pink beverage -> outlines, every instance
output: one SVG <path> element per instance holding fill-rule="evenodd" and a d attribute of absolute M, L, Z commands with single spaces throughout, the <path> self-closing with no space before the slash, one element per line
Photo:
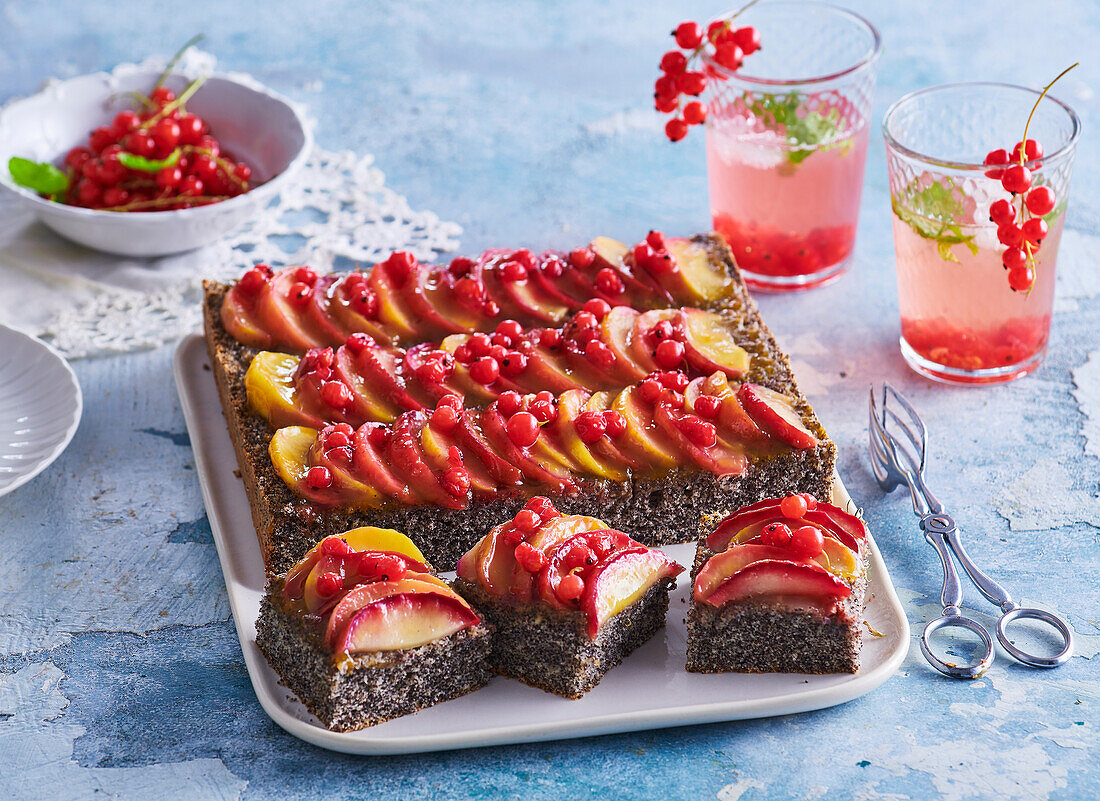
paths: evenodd
<path fill-rule="evenodd" d="M 749 283 L 768 287 L 776 283 L 807 287 L 817 285 L 839 275 L 854 246 L 869 133 L 865 118 L 845 119 L 835 110 L 832 117 L 813 112 L 824 128 L 833 128 L 829 139 L 817 144 L 792 144 L 781 133 L 765 130 L 754 132 L 750 114 L 711 121 L 707 133 L 708 176 L 714 228 L 725 237 Z"/>
<path fill-rule="evenodd" d="M 707 157 L 710 200 L 714 228 L 726 238 L 747 283 L 756 289 L 788 291 L 820 286 L 842 275 L 853 253 L 869 136 L 869 121 L 880 38 L 873 26 L 861 16 L 836 6 L 801 0 L 772 0 L 751 6 L 735 16 L 734 25 L 756 27 L 763 46 L 731 71 L 711 59 L 707 61 Z"/>
<path fill-rule="evenodd" d="M 1008 291 L 995 227 L 988 224 L 961 227 L 964 236 L 972 236 L 978 252 L 973 253 L 961 243 L 949 247 L 957 262 L 943 259 L 937 242 L 922 237 L 897 216 L 893 214 L 902 345 L 907 359 L 924 364 L 924 369 L 938 378 L 965 383 L 988 383 L 1008 380 L 1027 374 L 1039 364 L 1047 346 L 1055 284 L 1055 262 L 1065 217 L 1063 210 L 1049 221 L 1049 232 L 1035 258 L 1036 281 L 1030 293 Z"/>
<path fill-rule="evenodd" d="M 1079 122 L 1073 111 L 1058 100 L 1027 88 L 998 84 L 969 83 L 938 87 L 907 95 L 892 106 L 884 117 L 895 246 L 902 356 L 916 372 L 947 384 L 999 384 L 1029 374 L 1041 364 L 1048 342 L 1055 290 L 1056 268 Z M 1028 151 L 1020 142 L 1027 129 Z"/>

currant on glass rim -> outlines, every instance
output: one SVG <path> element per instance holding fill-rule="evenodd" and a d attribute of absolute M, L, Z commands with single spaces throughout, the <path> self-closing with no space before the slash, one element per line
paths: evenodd
<path fill-rule="evenodd" d="M 761 48 L 759 31 L 750 26 L 733 29 L 732 21 L 759 0 L 753 0 L 729 16 L 712 22 L 705 30 L 695 21 L 683 21 L 671 32 L 680 50 L 670 50 L 663 55 L 660 62 L 661 75 L 655 83 L 654 100 L 658 112 L 675 115 L 665 124 L 665 135 L 672 141 L 679 141 L 687 135 L 690 126 L 701 124 L 706 120 L 706 108 L 700 101 L 692 99 L 702 94 L 706 87 L 708 79 L 721 79 L 719 75 L 697 69 L 700 60 L 706 52 L 715 62 L 731 71 L 739 69 L 745 58 Z"/>
<path fill-rule="evenodd" d="M 1063 71 L 1042 90 L 1026 121 L 1023 136 L 1010 152 L 1004 148 L 995 149 L 986 154 L 983 164 L 992 168 L 984 172 L 987 177 L 1000 181 L 1003 188 L 1012 195 L 1012 200 L 998 199 L 989 206 L 989 219 L 998 226 L 997 232 L 998 240 L 1007 247 L 1002 256 L 1002 262 L 1008 273 L 1008 282 L 1011 289 L 1018 292 L 1030 292 L 1035 283 L 1035 253 L 1039 250 L 1048 230 L 1044 216 L 1054 210 L 1057 200 L 1056 193 L 1047 185 L 1033 186 L 1033 175 L 1028 165 L 1040 166 L 1044 151 L 1039 141 L 1028 138 L 1029 125 L 1039 104 L 1053 85 L 1079 64 L 1075 63 Z"/>

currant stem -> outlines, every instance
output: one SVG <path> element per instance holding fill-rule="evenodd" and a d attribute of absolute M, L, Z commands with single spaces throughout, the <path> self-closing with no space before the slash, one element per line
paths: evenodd
<path fill-rule="evenodd" d="M 204 38 L 204 34 L 200 33 L 191 38 L 172 58 L 168 63 L 154 85 L 154 89 L 162 86 L 169 76 L 186 51 Z"/>
<path fill-rule="evenodd" d="M 759 2 L 761 0 L 750 0 L 750 1 L 725 19 L 723 30 L 728 32 L 734 19 Z M 704 51 L 707 45 L 712 44 L 705 32 L 703 38 L 700 43 L 692 52 L 687 61 L 687 66 L 691 66 L 692 62 L 700 56 Z M 676 113 L 678 117 L 682 117 L 683 107 L 685 101 L 681 98 L 678 102 Z"/>
<path fill-rule="evenodd" d="M 146 130 L 169 114 L 177 108 L 182 108 L 185 103 L 201 86 L 208 77 L 204 75 L 192 81 L 175 100 L 167 104 L 140 126 L 141 130 Z"/>
<path fill-rule="evenodd" d="M 1021 166 L 1026 163 L 1026 149 L 1028 129 L 1039 104 L 1054 84 L 1073 69 L 1079 65 L 1079 61 L 1075 63 L 1065 69 L 1049 83 L 1044 88 L 1035 102 L 1026 122 L 1022 142 L 1019 162 Z"/>

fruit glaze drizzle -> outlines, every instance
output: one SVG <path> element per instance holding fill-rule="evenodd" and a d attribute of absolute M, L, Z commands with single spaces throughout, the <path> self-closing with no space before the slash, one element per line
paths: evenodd
<path fill-rule="evenodd" d="M 708 559 L 696 577 L 694 595 L 695 601 L 717 607 L 729 603 L 752 598 L 785 608 L 813 609 L 825 614 L 842 612 L 843 601 L 851 595 L 853 583 L 864 571 L 862 556 L 868 531 L 860 519 L 805 493 L 778 499 L 769 499 L 744 508 L 726 517 L 706 539 L 707 548 L 717 553 Z"/>
<path fill-rule="evenodd" d="M 733 281 L 720 265 L 712 265 L 704 246 L 691 240 L 667 238 L 655 230 L 633 248 L 605 237 L 567 254 L 550 252 L 537 255 L 529 250 L 489 250 L 478 259 L 456 258 L 446 267 L 421 264 L 410 254 L 398 251 L 369 272 L 319 276 L 307 267 L 290 267 L 275 273 L 263 264 L 250 269 L 226 292 L 221 312 L 222 323 L 233 337 L 249 347 L 303 351 L 316 347 L 343 345 L 351 333 L 365 333 L 382 344 L 437 341 L 453 333 L 494 332 L 505 318 L 527 326 L 559 326 L 568 314 L 587 307 L 593 311 L 621 305 L 642 308 L 717 304 L 731 293 Z"/>
<path fill-rule="evenodd" d="M 647 547 L 592 517 L 573 515 L 563 516 L 546 497 L 534 497 L 509 521 L 494 528 L 460 559 L 457 570 L 459 577 L 477 585 L 494 597 L 509 597 L 521 603 L 541 604 L 557 609 L 578 611 L 587 615 L 587 636 L 595 640 L 603 623 L 636 601 L 657 582 L 676 577 L 684 568 L 658 551 Z"/>
<path fill-rule="evenodd" d="M 406 536 L 394 530 L 365 527 L 325 538 L 284 575 L 278 598 L 284 608 L 320 630 L 325 644 L 341 661 L 357 653 L 411 649 L 480 623 L 480 618 L 446 582 L 431 574 L 420 551 Z"/>

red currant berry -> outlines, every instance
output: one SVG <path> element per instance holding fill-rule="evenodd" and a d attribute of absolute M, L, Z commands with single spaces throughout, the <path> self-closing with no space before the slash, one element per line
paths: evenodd
<path fill-rule="evenodd" d="M 523 327 L 519 322 L 513 319 L 506 319 L 498 323 L 493 332 L 508 338 L 513 341 L 517 339 L 523 335 Z"/>
<path fill-rule="evenodd" d="M 194 175 L 188 175 L 181 180 L 178 187 L 178 192 L 180 196 L 186 196 L 197 197 L 203 194 L 205 187 L 203 181 L 198 177 Z"/>
<path fill-rule="evenodd" d="M 102 198 L 102 188 L 95 180 L 84 179 L 77 185 L 77 198 L 80 204 L 86 206 L 90 207 L 98 205 Z"/>
<path fill-rule="evenodd" d="M 326 466 L 318 465 L 310 468 L 307 474 L 306 479 L 307 483 L 311 488 L 318 489 L 326 488 L 331 486 L 333 480 L 331 472 Z"/>
<path fill-rule="evenodd" d="M 717 397 L 709 395 L 701 395 L 694 401 L 694 411 L 701 417 L 707 419 L 712 419 L 716 417 L 722 405 L 722 400 Z"/>
<path fill-rule="evenodd" d="M 808 504 L 805 498 L 800 495 L 791 495 L 783 498 L 780 502 L 780 511 L 786 518 L 800 519 L 808 512 Z"/>
<path fill-rule="evenodd" d="M 351 445 L 350 437 L 344 432 L 335 430 L 325 437 L 325 446 L 328 448 L 343 448 Z"/>
<path fill-rule="evenodd" d="M 582 312 L 588 312 L 594 317 L 596 322 L 601 321 L 610 311 L 610 305 L 604 300 L 600 298 L 592 298 L 585 302 L 582 308 Z"/>
<path fill-rule="evenodd" d="M 469 367 L 470 377 L 479 384 L 486 385 L 490 384 L 498 379 L 500 372 L 499 365 L 497 361 L 487 356 L 478 359 Z"/>
<path fill-rule="evenodd" d="M 678 108 L 678 99 L 674 97 L 670 98 L 655 97 L 654 104 L 654 108 L 661 113 L 670 113 L 675 112 Z"/>
<path fill-rule="evenodd" d="M 323 402 L 329 406 L 338 409 L 343 409 L 352 402 L 352 394 L 349 388 L 341 381 L 328 381 L 323 384 L 320 391 L 320 396 Z"/>
<path fill-rule="evenodd" d="M 1016 214 L 1016 208 L 1012 203 L 1005 199 L 999 199 L 991 204 L 989 211 L 990 220 L 999 226 L 1013 222 Z"/>
<path fill-rule="evenodd" d="M 539 513 L 531 508 L 523 508 L 514 516 L 513 525 L 520 531 L 529 534 L 537 530 L 542 524 L 542 519 Z"/>
<path fill-rule="evenodd" d="M 303 282 L 296 282 L 288 289 L 288 300 L 294 305 L 300 308 L 308 305 L 313 295 L 313 290 L 311 286 Z"/>
<path fill-rule="evenodd" d="M 496 301 L 488 300 L 482 307 L 482 313 L 487 317 L 495 317 L 499 315 L 501 310 L 499 305 Z"/>
<path fill-rule="evenodd" d="M 1025 200 L 1026 206 L 1031 213 L 1038 216 L 1043 216 L 1049 213 L 1054 209 L 1056 201 L 1056 196 L 1052 189 L 1047 186 L 1037 186 L 1027 193 Z"/>
<path fill-rule="evenodd" d="M 431 415 L 431 426 L 435 429 L 443 433 L 448 433 L 454 430 L 458 423 L 460 414 L 459 410 L 451 406 L 438 405 Z"/>
<path fill-rule="evenodd" d="M 523 402 L 522 396 L 517 392 L 513 390 L 508 390 L 499 395 L 497 401 L 498 409 L 503 416 L 510 417 L 522 408 Z"/>
<path fill-rule="evenodd" d="M 643 402 L 651 405 L 655 403 L 660 396 L 662 391 L 662 385 L 656 378 L 646 378 L 638 387 L 639 396 Z"/>
<path fill-rule="evenodd" d="M 105 150 L 96 173 L 96 180 L 104 186 L 113 186 L 119 184 L 126 176 L 127 170 L 118 160 L 117 154 L 108 155 Z"/>
<path fill-rule="evenodd" d="M 677 87 L 681 93 L 696 96 L 700 95 L 705 90 L 706 84 L 706 77 L 702 72 L 694 71 L 688 71 L 683 73 L 676 79 Z"/>
<path fill-rule="evenodd" d="M 706 109 L 700 101 L 692 101 L 685 106 L 683 112 L 684 121 L 689 125 L 702 124 L 706 118 Z"/>
<path fill-rule="evenodd" d="M 157 186 L 163 189 L 171 189 L 177 187 L 183 179 L 183 174 L 181 169 L 176 165 L 171 167 L 165 167 L 158 171 L 156 175 L 156 180 Z"/>
<path fill-rule="evenodd" d="M 554 348 L 558 346 L 561 340 L 561 334 L 560 330 L 547 328 L 540 331 L 538 337 L 538 344 L 542 347 L 548 349 Z"/>
<path fill-rule="evenodd" d="M 664 236 L 662 232 L 655 230 L 650 230 L 645 237 L 646 244 L 656 251 L 664 250 L 666 248 L 666 244 Z"/>
<path fill-rule="evenodd" d="M 673 33 L 677 45 L 683 49 L 690 50 L 694 49 L 700 45 L 703 38 L 703 34 L 702 30 L 698 24 L 692 21 L 686 21 L 679 24 Z"/>
<path fill-rule="evenodd" d="M 540 429 L 538 420 L 531 412 L 521 411 L 512 415 L 507 421 L 506 428 L 509 439 L 518 447 L 524 448 L 529 447 L 537 441 Z"/>
<path fill-rule="evenodd" d="M 1034 271 L 1030 268 L 1025 266 L 1010 268 L 1008 275 L 1008 282 L 1011 289 L 1018 292 L 1025 292 L 1031 289 L 1034 283 L 1035 277 Z"/>
<path fill-rule="evenodd" d="M 536 400 L 530 404 L 530 412 L 541 422 L 550 422 L 555 419 L 557 415 L 557 411 L 552 401 Z"/>
<path fill-rule="evenodd" d="M 499 363 L 506 358 L 508 352 L 507 349 L 499 345 L 494 344 L 489 348 L 488 357 Z"/>
<path fill-rule="evenodd" d="M 988 166 L 1005 165 L 1009 163 L 1009 154 L 1004 148 L 999 148 L 989 152 L 984 159 L 983 164 Z M 1003 179 L 1004 169 L 994 169 L 985 171 L 986 176 L 995 180 Z"/>
<path fill-rule="evenodd" d="M 729 20 L 715 20 L 708 25 L 706 35 L 708 40 L 713 43 L 716 42 L 719 36 L 729 30 Z"/>
<path fill-rule="evenodd" d="M 516 282 L 525 280 L 527 277 L 527 269 L 524 265 L 517 261 L 508 261 L 503 263 L 500 269 L 502 279 L 509 282 Z"/>
<path fill-rule="evenodd" d="M 798 493 L 806 502 L 808 511 L 812 511 L 816 510 L 818 506 L 818 502 L 815 496 L 810 493 Z"/>
<path fill-rule="evenodd" d="M 621 294 L 625 291 L 625 286 L 617 273 L 612 268 L 602 268 L 596 275 L 595 282 L 597 289 L 604 294 L 610 296 L 615 296 Z"/>
<path fill-rule="evenodd" d="M 683 120 L 679 118 L 673 118 L 666 123 L 665 130 L 666 135 L 670 140 L 674 142 L 682 140 L 688 134 L 688 124 Z"/>
<path fill-rule="evenodd" d="M 244 273 L 238 283 L 242 291 L 248 294 L 253 294 L 260 291 L 266 284 L 268 279 L 268 273 L 259 266 L 255 266 Z"/>
<path fill-rule="evenodd" d="M 1033 246 L 1033 249 L 1037 249 L 1048 234 L 1048 224 L 1040 217 L 1034 217 L 1025 221 L 1022 227 L 1022 235 L 1025 240 Z"/>
<path fill-rule="evenodd" d="M 671 75 L 676 75 L 683 72 L 686 68 L 687 64 L 687 59 L 683 53 L 677 50 L 666 52 L 660 62 L 660 69 L 665 73 Z"/>
<path fill-rule="evenodd" d="M 742 49 L 743 53 L 747 56 L 757 51 L 761 48 L 761 40 L 759 32 L 754 27 L 746 26 L 736 30 L 733 35 L 735 43 Z"/>
<path fill-rule="evenodd" d="M 115 117 L 112 126 L 114 136 L 116 141 L 120 139 L 128 133 L 138 128 L 140 124 L 140 118 L 133 110 L 125 110 L 118 113 Z"/>
<path fill-rule="evenodd" d="M 683 343 L 670 339 L 660 341 L 655 350 L 655 359 L 659 367 L 668 370 L 672 370 L 678 367 L 682 363 L 685 352 L 685 347 Z"/>
<path fill-rule="evenodd" d="M 586 269 L 592 265 L 595 259 L 595 253 L 591 248 L 585 247 L 573 249 L 569 254 L 568 259 L 570 264 L 579 269 Z"/>
<path fill-rule="evenodd" d="M 585 349 L 585 357 L 592 365 L 598 369 L 603 370 L 609 369 L 615 362 L 615 356 L 608 345 L 597 339 L 593 339 L 586 344 Z"/>
<path fill-rule="evenodd" d="M 615 438 L 620 436 L 626 432 L 627 424 L 625 417 L 620 412 L 613 410 L 608 410 L 603 413 L 605 418 L 606 432 L 610 437 Z"/>
<path fill-rule="evenodd" d="M 689 380 L 683 372 L 675 371 L 663 372 L 659 374 L 659 379 L 663 387 L 679 392 L 683 392 L 689 383 Z"/>
<path fill-rule="evenodd" d="M 544 567 L 546 563 L 546 558 L 542 551 L 536 548 L 527 542 L 520 542 L 516 547 L 514 552 L 517 562 L 522 569 L 530 573 L 536 573 Z"/>
<path fill-rule="evenodd" d="M 792 531 L 787 525 L 781 522 L 773 522 L 765 525 L 761 532 L 760 539 L 762 544 L 773 547 L 785 547 L 791 543 L 792 537 Z"/>
<path fill-rule="evenodd" d="M 158 152 L 166 156 L 179 144 L 180 134 L 180 128 L 176 120 L 164 118 L 160 120 L 149 129 L 149 133 L 153 138 Z"/>
<path fill-rule="evenodd" d="M 675 100 L 680 92 L 678 78 L 668 75 L 664 75 L 657 79 L 654 85 L 654 92 L 655 98 L 665 100 Z"/>
<path fill-rule="evenodd" d="M 560 580 L 556 589 L 556 594 L 561 601 L 566 602 L 574 601 L 578 599 L 584 594 L 585 588 L 585 583 L 582 577 L 574 573 L 569 573 Z"/>
<path fill-rule="evenodd" d="M 1009 247 L 1002 255 L 1002 261 L 1005 267 L 1010 270 L 1026 267 L 1027 257 L 1024 251 L 1018 247 Z"/>
<path fill-rule="evenodd" d="M 807 525 L 800 527 L 793 532 L 789 547 L 796 553 L 809 557 L 817 556 L 824 551 L 824 538 L 821 530 L 815 526 Z"/>
<path fill-rule="evenodd" d="M 343 587 L 343 580 L 340 575 L 334 572 L 324 572 L 317 577 L 316 584 L 316 588 L 318 595 L 327 598 L 336 595 Z"/>
<path fill-rule="evenodd" d="M 500 372 L 507 377 L 513 378 L 523 373 L 528 368 L 528 359 L 526 355 L 514 350 L 508 351 L 500 361 Z"/>
<path fill-rule="evenodd" d="M 84 163 L 88 161 L 92 156 L 92 152 L 86 147 L 79 146 L 71 149 L 66 156 L 64 162 L 66 166 L 75 172 L 81 169 Z"/>
<path fill-rule="evenodd" d="M 1020 226 L 1010 223 L 999 226 L 997 232 L 998 240 L 1002 243 L 1010 247 L 1017 247 L 1022 243 L 1023 235 Z"/>
<path fill-rule="evenodd" d="M 1024 193 L 1030 188 L 1032 181 L 1030 170 L 1026 167 L 1019 164 L 1014 164 L 1005 169 L 1004 174 L 1001 180 L 1002 185 L 1005 190 L 1014 194 Z"/>
<path fill-rule="evenodd" d="M 338 536 L 330 536 L 321 541 L 321 551 L 326 555 L 330 556 L 347 557 L 357 552 Z"/>
<path fill-rule="evenodd" d="M 580 439 L 587 444 L 595 443 L 603 437 L 607 428 L 607 421 L 601 413 L 594 411 L 584 411 L 574 419 L 574 427 Z"/>
<path fill-rule="evenodd" d="M 146 131 L 140 130 L 136 130 L 126 136 L 124 146 L 127 151 L 136 155 L 147 158 L 152 157 L 156 150 L 156 144 L 153 138 Z"/>
<path fill-rule="evenodd" d="M 725 42 L 717 46 L 714 57 L 715 61 L 723 67 L 731 71 L 739 69 L 743 62 L 744 53 L 738 45 L 732 42 Z"/>
<path fill-rule="evenodd" d="M 104 190 L 103 195 L 103 203 L 105 207 L 113 208 L 126 205 L 130 199 L 130 192 L 117 186 L 111 186 Z"/>
<path fill-rule="evenodd" d="M 1043 155 L 1043 147 L 1035 140 L 1029 139 L 1025 142 L 1017 142 L 1012 152 L 1011 159 L 1014 163 L 1020 161 L 1022 155 L 1025 162 L 1035 161 L 1041 159 Z"/>
<path fill-rule="evenodd" d="M 199 142 L 205 131 L 205 123 L 199 116 L 189 114 L 181 116 L 177 122 L 179 129 L 179 138 L 180 144 L 191 145 L 195 145 Z"/>
<path fill-rule="evenodd" d="M 716 444 L 716 429 L 714 425 L 701 419 L 693 414 L 681 419 L 680 428 L 691 443 L 701 448 L 710 448 Z"/>
<path fill-rule="evenodd" d="M 110 145 L 116 142 L 116 137 L 111 128 L 105 127 L 98 127 L 90 134 L 89 141 L 89 145 L 92 150 L 97 153 L 103 150 Z"/>
<path fill-rule="evenodd" d="M 176 101 L 176 95 L 174 91 L 164 86 L 159 86 L 152 91 L 149 98 L 159 105 L 165 105 Z"/>

